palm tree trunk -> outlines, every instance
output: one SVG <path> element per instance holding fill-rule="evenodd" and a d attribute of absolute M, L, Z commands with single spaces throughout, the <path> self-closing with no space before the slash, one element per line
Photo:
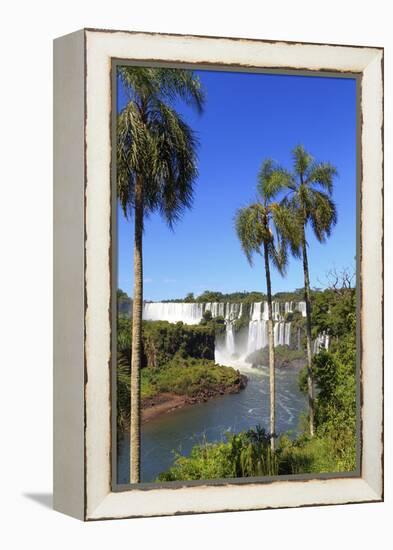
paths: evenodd
<path fill-rule="evenodd" d="M 140 374 L 142 354 L 142 319 L 143 297 L 143 267 L 142 246 L 143 224 L 143 183 L 140 177 L 137 177 L 135 187 L 135 216 L 134 221 L 135 225 L 134 240 L 134 283 L 133 304 L 132 327 L 132 343 L 130 408 L 131 406 L 130 425 L 130 483 L 140 483 Z"/>
<path fill-rule="evenodd" d="M 273 323 L 272 302 L 271 283 L 268 250 L 268 246 L 266 242 L 264 242 L 264 255 L 268 305 L 268 336 L 269 358 L 269 370 L 270 392 L 270 421 L 271 449 L 274 453 L 275 447 L 275 353 L 274 346 Z"/>
<path fill-rule="evenodd" d="M 309 432 L 312 437 L 314 434 L 314 385 L 312 369 L 312 345 L 311 322 L 311 309 L 310 286 L 307 250 L 304 227 L 303 226 L 302 245 L 303 268 L 304 272 L 304 297 L 306 304 L 306 329 L 307 351 L 307 384 L 308 390 L 309 412 Z"/>

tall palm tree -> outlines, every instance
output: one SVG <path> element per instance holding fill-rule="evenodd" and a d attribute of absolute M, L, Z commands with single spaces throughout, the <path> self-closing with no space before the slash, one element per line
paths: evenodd
<path fill-rule="evenodd" d="M 258 195 L 257 202 L 237 211 L 235 221 L 236 231 L 243 250 L 251 266 L 254 253 L 262 255 L 264 259 L 268 308 L 268 337 L 269 359 L 270 403 L 270 418 L 271 450 L 275 451 L 275 359 L 272 299 L 270 261 L 281 275 L 285 274 L 287 263 L 287 243 L 281 228 L 289 212 L 285 212 L 283 207 L 272 201 L 277 185 L 281 185 L 281 172 L 269 158 L 262 165 L 258 177 L 257 191 Z"/>
<path fill-rule="evenodd" d="M 134 284 L 132 318 L 131 393 L 130 436 L 130 483 L 138 483 L 140 479 L 140 377 L 142 342 L 143 272 L 142 246 L 144 218 L 154 211 L 160 212 L 170 227 L 179 219 L 184 210 L 192 205 L 194 185 L 197 175 L 196 155 L 197 141 L 194 133 L 174 107 L 180 100 L 201 113 L 203 109 L 204 93 L 198 77 L 192 71 L 180 69 L 130 67 L 119 67 L 118 74 L 127 95 L 127 104 L 117 117 L 117 186 L 118 198 L 126 217 L 134 216 Z"/>
<path fill-rule="evenodd" d="M 274 195 L 285 189 L 286 193 L 281 203 L 286 208 L 294 214 L 286 220 L 286 232 L 293 255 L 302 258 L 304 275 L 304 297 L 306 304 L 307 373 L 307 378 L 309 409 L 309 432 L 312 437 L 315 429 L 314 422 L 314 385 L 312 369 L 311 297 L 310 292 L 310 282 L 306 233 L 306 227 L 310 224 L 313 231 L 318 241 L 322 243 L 330 236 L 332 229 L 337 221 L 336 207 L 332 197 L 334 179 L 337 174 L 336 168 L 328 162 L 316 162 L 301 144 L 293 149 L 293 172 L 288 172 L 278 167 L 275 182 Z"/>

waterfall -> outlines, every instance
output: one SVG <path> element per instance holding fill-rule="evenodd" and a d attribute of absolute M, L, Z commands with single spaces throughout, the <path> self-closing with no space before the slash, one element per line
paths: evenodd
<path fill-rule="evenodd" d="M 297 302 L 296 309 L 297 311 L 301 312 L 303 317 L 306 317 L 306 302 L 304 301 L 300 301 L 302 302 Z"/>
<path fill-rule="evenodd" d="M 284 341 L 285 339 L 285 345 L 290 346 L 291 338 L 291 322 L 289 322 L 285 324 L 285 336 Z"/>
<path fill-rule="evenodd" d="M 203 316 L 204 304 L 195 303 L 173 302 L 163 302 L 165 303 L 157 302 L 151 303 L 145 302 L 143 310 L 143 319 L 155 321 L 167 321 L 173 323 L 181 321 L 186 324 L 199 324 Z M 216 314 L 212 313 L 213 316 L 219 316 Z"/>
<path fill-rule="evenodd" d="M 252 353 L 257 350 L 265 347 L 268 343 L 267 325 L 267 321 L 263 320 L 252 320 L 249 322 L 248 333 L 248 338 L 247 342 L 246 355 L 250 355 Z"/>
<path fill-rule="evenodd" d="M 319 334 L 313 343 L 313 353 L 314 355 L 318 353 L 319 351 L 324 350 L 328 350 L 329 348 L 329 336 L 326 332 L 322 332 L 324 333 Z"/>
<path fill-rule="evenodd" d="M 235 354 L 235 343 L 233 329 L 233 325 L 229 322 L 226 327 L 226 331 L 225 342 L 228 353 L 231 356 Z"/>
<path fill-rule="evenodd" d="M 222 317 L 225 321 L 225 336 L 216 340 L 216 356 L 218 352 L 220 358 L 224 357 L 228 364 L 232 358 L 245 360 L 247 356 L 258 350 L 265 348 L 268 344 L 268 302 L 254 302 L 246 309 L 243 303 L 223 302 L 194 303 L 178 302 L 145 302 L 143 310 L 143 320 L 166 321 L 171 323 L 182 322 L 186 324 L 199 324 L 205 312 L 210 311 L 213 318 Z M 285 320 L 287 314 L 299 311 L 304 318 L 306 314 L 306 303 L 289 301 L 285 302 L 273 301 L 272 306 L 274 346 L 291 346 L 291 322 Z M 234 321 L 243 318 L 244 311 L 248 317 L 248 324 L 238 334 L 234 329 Z M 328 343 L 328 335 L 321 336 L 314 341 L 314 352 L 322 346 L 327 349 Z M 300 334 L 299 329 L 296 335 L 297 345 L 299 345 Z"/>

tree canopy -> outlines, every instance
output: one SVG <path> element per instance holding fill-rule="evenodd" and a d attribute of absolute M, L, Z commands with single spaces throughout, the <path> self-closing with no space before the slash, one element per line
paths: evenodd
<path fill-rule="evenodd" d="M 199 79 L 192 70 L 178 69 L 134 67 L 123 66 L 118 69 L 118 75 L 123 84 L 129 101 L 118 116 L 117 178 L 119 199 L 125 215 L 129 217 L 135 205 L 135 187 L 137 176 L 143 180 L 143 210 L 145 215 L 158 210 L 167 222 L 171 226 L 192 203 L 195 182 L 198 173 L 196 152 L 198 141 L 194 132 L 175 108 L 175 102 L 181 100 L 198 112 L 202 112 L 205 96 Z"/>

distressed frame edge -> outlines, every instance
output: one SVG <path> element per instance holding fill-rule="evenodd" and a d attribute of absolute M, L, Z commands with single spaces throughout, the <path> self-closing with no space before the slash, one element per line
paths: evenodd
<path fill-rule="evenodd" d="M 147 513 L 137 513 L 139 512 L 120 514 L 116 515 L 108 514 L 108 504 L 110 509 L 112 506 L 108 498 L 110 494 L 100 504 L 97 508 L 85 516 L 84 521 L 89 522 L 115 520 L 137 519 L 161 517 L 167 517 L 189 515 L 199 515 L 258 511 L 273 510 L 296 509 L 319 507 L 344 506 L 362 504 L 379 504 L 384 502 L 383 495 L 376 491 L 362 478 L 356 478 L 358 485 L 358 489 L 363 490 L 363 496 L 358 498 L 353 497 L 348 500 L 333 500 L 327 503 L 325 498 L 319 501 L 314 499 L 311 501 L 298 504 L 274 504 L 246 505 L 243 507 L 220 507 L 207 510 L 205 505 L 200 508 L 178 510 Z M 199 486 L 210 490 L 211 486 L 201 485 Z M 273 483 L 280 483 L 278 481 Z M 303 481 L 300 483 L 307 483 Z"/>
<path fill-rule="evenodd" d="M 108 516 L 102 515 L 106 506 L 102 506 L 111 495 L 117 493 L 109 493 L 95 509 L 88 511 L 86 509 L 86 515 L 85 519 L 91 520 L 96 519 L 108 519 Z M 380 492 L 378 486 L 375 491 L 372 486 L 368 484 L 364 478 L 358 478 L 358 480 L 365 488 L 369 488 L 371 492 L 370 493 L 367 502 L 373 502 L 382 500 L 383 496 L 383 478 Z M 190 510 L 185 511 L 173 512 L 159 514 L 138 514 L 135 516 L 130 515 L 122 516 L 109 516 L 112 517 L 138 517 L 152 515 L 172 515 L 175 513 L 194 513 Z M 371 48 L 367 46 L 365 47 L 369 50 L 373 49 L 376 57 L 380 54 L 383 64 L 383 49 L 379 48 Z M 262 505 L 255 508 L 247 508 L 250 509 L 260 509 L 273 507 L 277 508 L 288 507 L 286 506 L 276 506 Z M 328 503 L 322 501 L 314 504 L 316 505 L 332 504 L 340 504 L 340 502 L 334 502 Z M 209 510 L 209 512 L 215 512 L 226 511 L 221 509 L 216 510 Z M 383 160 L 383 142 L 381 139 L 382 157 Z M 383 191 L 383 173 L 382 175 L 381 187 Z M 382 83 L 382 99 L 383 97 L 383 81 Z M 383 467 L 381 471 L 382 479 L 383 477 Z M 203 513 L 203 511 L 193 512 L 196 513 Z M 350 46 L 342 46 L 345 48 L 350 48 Z M 262 39 L 256 42 L 264 42 Z M 383 123 L 383 111 L 382 113 L 382 125 Z M 148 34 L 146 33 L 135 33 L 138 34 Z M 353 502 L 360 502 L 358 499 Z M 383 272 L 379 269 L 379 270 L 383 276 Z M 308 503 L 307 506 L 314 505 Z M 230 510 L 240 510 L 235 508 Z M 281 483 L 278 480 L 276 484 Z M 302 503 L 298 506 L 304 506 Z M 302 43 L 294 43 L 300 45 Z M 319 48 L 318 44 L 315 48 Z M 381 297 L 383 300 L 383 292 Z M 283 43 L 281 41 L 276 43 Z M 173 34 L 168 36 L 174 36 Z M 194 37 L 188 37 L 192 39 Z M 210 38 L 209 36 L 204 38 Z M 228 40 L 232 40 L 230 37 Z M 294 69 L 298 69 L 295 66 Z M 381 450 L 383 454 L 383 449 L 381 449 Z M 250 485 L 246 486 L 250 488 Z M 383 132 L 383 125 L 382 130 Z"/>

